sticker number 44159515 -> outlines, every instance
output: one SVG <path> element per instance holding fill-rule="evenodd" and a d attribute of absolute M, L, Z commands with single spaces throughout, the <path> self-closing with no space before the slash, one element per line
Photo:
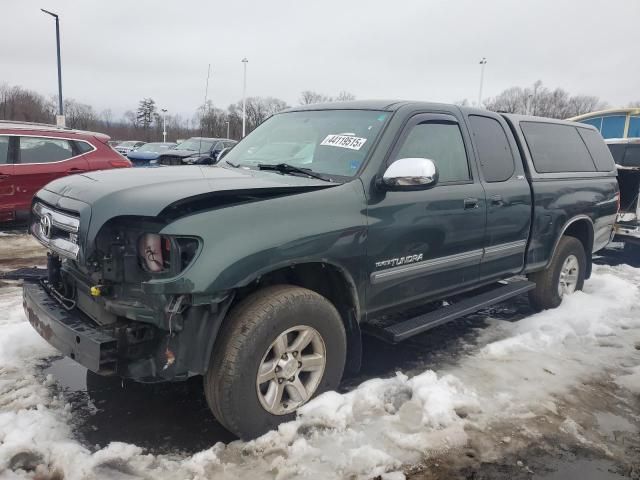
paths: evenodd
<path fill-rule="evenodd" d="M 354 150 L 358 150 L 364 145 L 367 140 L 366 138 L 362 138 L 349 135 L 339 135 L 329 135 L 322 141 L 320 145 L 328 146 L 332 146 L 351 149 Z"/>

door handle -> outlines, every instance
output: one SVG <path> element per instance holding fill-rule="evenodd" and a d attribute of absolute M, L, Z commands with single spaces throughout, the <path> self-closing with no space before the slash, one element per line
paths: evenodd
<path fill-rule="evenodd" d="M 87 170 L 75 168 L 71 168 L 65 171 L 68 174 L 75 174 L 87 172 L 85 171 Z"/>
<path fill-rule="evenodd" d="M 501 195 L 497 194 L 491 196 L 491 204 L 495 206 L 500 206 L 504 204 L 503 198 Z"/>
<path fill-rule="evenodd" d="M 0 174 L 0 180 L 2 180 L 10 177 L 10 175 L 8 174 Z"/>
<path fill-rule="evenodd" d="M 475 209 L 479 207 L 479 202 L 477 198 L 467 198 L 465 199 L 464 200 L 464 209 Z"/>

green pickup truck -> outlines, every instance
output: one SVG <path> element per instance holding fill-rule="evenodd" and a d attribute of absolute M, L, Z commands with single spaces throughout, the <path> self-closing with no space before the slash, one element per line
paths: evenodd
<path fill-rule="evenodd" d="M 50 250 L 47 277 L 24 286 L 24 305 L 30 323 L 51 345 L 94 372 L 152 382 L 184 379 L 203 374 L 206 397 L 220 423 L 242 438 L 254 437 L 293 417 L 297 408 L 319 393 L 336 388 L 344 373 L 360 369 L 362 331 L 395 343 L 516 295 L 527 293 L 535 309 L 556 308 L 564 297 L 581 288 L 591 272 L 591 254 L 609 243 L 620 200 L 613 159 L 599 133 L 590 125 L 422 102 L 359 101 L 296 108 L 274 115 L 224 155 L 218 165 L 94 172 L 55 180 L 34 197 L 31 233 Z"/>

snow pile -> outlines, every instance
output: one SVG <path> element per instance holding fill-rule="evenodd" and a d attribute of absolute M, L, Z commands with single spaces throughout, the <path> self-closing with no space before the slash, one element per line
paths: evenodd
<path fill-rule="evenodd" d="M 300 409 L 298 419 L 251 442 L 220 444 L 191 456 L 149 455 L 137 446 L 117 442 L 93 453 L 74 439 L 69 423 L 71 414 L 63 399 L 52 395 L 48 379 L 37 376 L 37 361 L 55 353 L 25 322 L 18 290 L 0 291 L 0 474 L 4 471 L 11 478 L 31 478 L 36 467 L 43 478 L 56 471 L 70 479 L 97 478 L 185 478 L 189 479 L 264 478 L 368 478 L 385 473 L 385 478 L 402 479 L 401 468 L 466 445 L 470 430 L 481 430 L 502 423 L 534 416 L 541 411 L 556 409 L 556 400 L 586 381 L 613 377 L 621 387 L 640 394 L 640 292 L 640 270 L 625 266 L 596 268 L 584 291 L 567 298 L 561 307 L 514 322 L 490 320 L 477 339 L 477 348 L 451 366 L 436 372 L 429 370 L 410 377 L 400 372 L 391 378 L 369 380 L 347 394 L 328 392 Z"/>

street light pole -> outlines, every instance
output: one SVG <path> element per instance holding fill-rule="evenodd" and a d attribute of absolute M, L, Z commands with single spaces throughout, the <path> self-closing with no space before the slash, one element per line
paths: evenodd
<path fill-rule="evenodd" d="M 226 120 L 227 132 L 226 138 L 229 139 L 230 137 L 229 138 L 230 132 L 230 123 L 231 122 L 227 121 Z"/>
<path fill-rule="evenodd" d="M 482 93 L 483 87 L 484 73 L 485 65 L 487 64 L 487 60 L 484 56 L 479 63 L 481 66 L 481 70 L 480 83 L 478 99 L 478 108 L 482 108 Z"/>
<path fill-rule="evenodd" d="M 163 114 L 163 142 L 166 143 L 166 134 L 167 136 L 166 127 L 166 117 L 167 109 L 162 108 L 161 110 Z"/>
<path fill-rule="evenodd" d="M 58 125 L 64 127 L 65 123 L 63 107 L 62 87 L 61 64 L 61 54 L 60 41 L 59 20 L 59 16 L 56 14 L 41 8 L 41 11 L 55 18 L 56 32 L 57 58 L 58 86 L 59 114 L 59 118 L 57 122 Z"/>
<path fill-rule="evenodd" d="M 242 61 L 244 68 L 243 91 L 243 96 L 242 119 L 242 138 L 244 138 L 246 134 L 246 89 L 247 67 L 248 60 L 245 56 Z"/>

